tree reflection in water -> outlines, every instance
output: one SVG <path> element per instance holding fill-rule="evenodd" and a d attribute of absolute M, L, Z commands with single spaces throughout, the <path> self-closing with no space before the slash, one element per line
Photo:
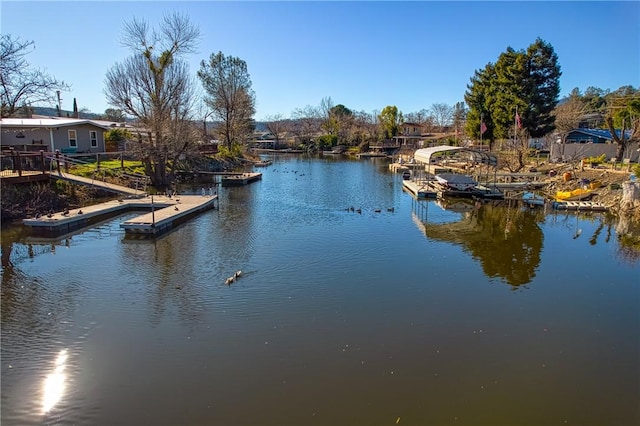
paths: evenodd
<path fill-rule="evenodd" d="M 446 223 L 428 223 L 428 218 L 421 217 L 423 231 L 428 238 L 438 241 L 447 242 L 462 246 L 472 257 L 480 261 L 484 272 L 489 277 L 499 277 L 512 286 L 518 286 L 529 283 L 533 278 L 540 263 L 543 240 L 543 233 L 537 223 L 544 221 L 544 213 L 538 210 L 524 209 L 505 201 L 504 203 L 486 203 L 463 199 L 439 200 L 440 206 L 447 210 L 459 211 L 462 215 L 461 221 Z"/>

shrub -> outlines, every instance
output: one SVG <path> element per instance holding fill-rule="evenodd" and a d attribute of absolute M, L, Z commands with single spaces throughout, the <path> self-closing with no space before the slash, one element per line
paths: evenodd
<path fill-rule="evenodd" d="M 606 159 L 606 154 L 603 153 L 602 155 L 593 157 L 588 157 L 583 159 L 583 163 L 586 164 L 596 165 L 604 163 Z"/>

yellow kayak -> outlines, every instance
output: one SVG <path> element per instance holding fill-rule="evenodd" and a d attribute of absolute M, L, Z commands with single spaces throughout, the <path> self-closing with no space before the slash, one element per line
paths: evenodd
<path fill-rule="evenodd" d="M 593 190 L 591 189 L 584 189 L 581 188 L 570 191 L 556 191 L 556 201 L 576 201 L 586 199 L 592 196 Z"/>

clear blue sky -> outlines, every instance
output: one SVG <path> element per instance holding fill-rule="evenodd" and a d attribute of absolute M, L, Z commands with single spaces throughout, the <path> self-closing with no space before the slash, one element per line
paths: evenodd
<path fill-rule="evenodd" d="M 509 46 L 517 50 L 525 49 L 539 37 L 554 46 L 562 70 L 561 97 L 576 87 L 583 91 L 590 86 L 613 90 L 625 85 L 640 87 L 640 2 L 489 2 L 483 1 L 335 2 L 230 2 L 112 1 L 40 2 L 3 0 L 0 4 L 2 33 L 34 41 L 36 48 L 27 58 L 31 64 L 72 85 L 72 91 L 63 94 L 62 109 L 71 110 L 74 96 L 79 106 L 101 114 L 108 106 L 103 93 L 105 73 L 109 68 L 129 55 L 130 51 L 120 45 L 123 23 L 140 17 L 155 26 L 165 14 L 177 11 L 187 15 L 200 28 L 202 35 L 198 53 L 189 57 L 192 73 L 196 73 L 202 60 L 219 51 L 242 59 L 247 63 L 256 96 L 258 121 L 278 113 L 288 118 L 295 109 L 319 104 L 323 97 L 331 97 L 335 104 L 343 104 L 352 110 L 372 112 L 394 104 L 405 114 L 428 108 L 435 103 L 453 104 L 462 101 L 466 87 L 474 71 L 497 59 Z"/>

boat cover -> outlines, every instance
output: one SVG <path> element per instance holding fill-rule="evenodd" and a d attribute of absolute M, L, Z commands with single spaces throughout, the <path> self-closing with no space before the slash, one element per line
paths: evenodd
<path fill-rule="evenodd" d="M 414 156 L 415 160 L 422 163 L 431 164 L 431 159 L 434 154 L 438 153 L 459 151 L 464 153 L 469 156 L 468 161 L 485 164 L 493 166 L 497 166 L 497 157 L 493 154 L 487 151 L 476 150 L 471 148 L 448 146 L 446 145 L 436 146 L 437 147 L 422 148 L 415 151 Z"/>
<path fill-rule="evenodd" d="M 441 173 L 435 176 L 437 179 L 452 185 L 475 185 L 478 183 L 474 179 L 469 176 L 461 174 L 451 173 Z"/>

